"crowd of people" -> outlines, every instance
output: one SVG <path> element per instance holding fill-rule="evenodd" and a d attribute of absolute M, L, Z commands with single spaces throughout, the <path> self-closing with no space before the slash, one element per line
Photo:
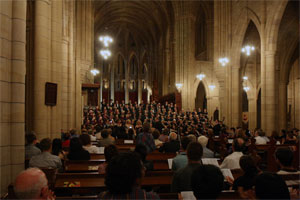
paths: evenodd
<path fill-rule="evenodd" d="M 156 150 L 162 152 L 172 152 L 178 154 L 173 159 L 172 169 L 174 173 L 171 189 L 172 192 L 193 191 L 194 196 L 198 199 L 206 199 L 217 198 L 223 189 L 232 189 L 238 191 L 241 198 L 277 198 L 290 199 L 290 194 L 285 183 L 279 175 L 291 173 L 300 174 L 298 170 L 292 166 L 293 152 L 289 147 L 277 149 L 275 156 L 280 170 L 276 173 L 264 172 L 250 155 L 247 148 L 249 146 L 250 138 L 254 137 L 257 144 L 266 144 L 269 139 L 262 130 L 258 129 L 252 133 L 239 127 L 235 128 L 226 127 L 222 121 L 209 119 L 205 110 L 195 110 L 191 112 L 179 111 L 175 104 L 167 103 L 163 105 L 153 102 L 149 104 L 121 104 L 117 102 L 108 104 L 102 103 L 101 107 L 85 107 L 81 135 L 74 130 L 62 132 L 62 137 L 51 140 L 47 138 L 38 141 L 34 133 L 26 134 L 26 142 L 25 153 L 30 169 L 20 174 L 15 183 L 15 194 L 21 198 L 29 194 L 34 195 L 40 191 L 31 192 L 26 186 L 20 191 L 22 181 L 18 180 L 31 175 L 35 176 L 40 173 L 41 177 L 33 185 L 43 183 L 40 187 L 45 189 L 44 193 L 38 195 L 48 195 L 53 198 L 53 193 L 44 187 L 44 181 L 41 171 L 36 168 L 52 167 L 64 171 L 64 160 L 90 160 L 90 154 L 101 152 L 99 147 L 104 147 L 105 162 L 99 166 L 99 173 L 105 175 L 106 192 L 100 194 L 100 199 L 110 199 L 123 198 L 130 199 L 134 198 L 159 199 L 158 195 L 153 192 L 147 192 L 141 189 L 141 181 L 147 171 L 153 170 L 153 163 L 146 159 L 148 154 Z M 221 133 L 227 139 L 233 139 L 227 150 L 227 155 L 221 164 L 219 168 L 212 165 L 204 165 L 201 159 L 219 157 L 218 153 L 207 147 L 210 135 L 218 137 Z M 294 129 L 289 131 L 274 132 L 272 136 L 280 143 L 295 144 L 299 141 L 299 130 Z M 130 139 L 135 141 L 136 146 L 134 152 L 120 153 L 114 142 L 118 139 Z M 239 169 L 243 170 L 243 175 L 233 181 L 230 177 L 224 177 L 220 169 Z"/>

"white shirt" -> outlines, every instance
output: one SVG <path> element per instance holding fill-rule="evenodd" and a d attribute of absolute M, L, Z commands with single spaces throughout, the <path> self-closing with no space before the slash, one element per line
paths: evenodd
<path fill-rule="evenodd" d="M 100 153 L 100 149 L 96 146 L 94 145 L 90 145 L 92 146 L 84 146 L 82 147 L 90 153 Z"/>
<path fill-rule="evenodd" d="M 233 153 L 227 156 L 224 160 L 220 166 L 220 168 L 234 169 L 238 169 L 240 168 L 239 161 L 241 156 L 242 158 L 243 154 L 242 152 L 233 152 Z"/>
<path fill-rule="evenodd" d="M 267 142 L 265 138 L 260 136 L 256 136 L 255 139 L 256 140 L 255 144 L 259 145 L 263 145 L 268 143 Z"/>

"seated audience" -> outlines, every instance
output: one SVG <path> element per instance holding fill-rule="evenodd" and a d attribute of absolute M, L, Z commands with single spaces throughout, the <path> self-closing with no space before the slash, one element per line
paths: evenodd
<path fill-rule="evenodd" d="M 170 134 L 170 140 L 169 142 L 165 142 L 161 148 L 158 150 L 161 152 L 168 152 L 175 153 L 180 150 L 180 143 L 177 139 L 177 134 L 173 132 L 171 133 Z"/>
<path fill-rule="evenodd" d="M 276 158 L 276 160 L 281 170 L 276 173 L 282 175 L 285 174 L 299 174 L 300 172 L 300 171 L 298 171 L 292 166 L 294 157 L 292 150 L 288 147 L 284 147 L 286 148 L 279 148 L 277 149 L 275 154 Z"/>
<path fill-rule="evenodd" d="M 154 129 L 154 131 L 152 133 L 154 140 L 156 148 L 159 149 L 163 144 L 163 142 L 158 139 L 160 134 L 159 135 L 159 131 L 156 129 Z"/>
<path fill-rule="evenodd" d="M 196 168 L 192 174 L 191 179 L 191 187 L 195 197 L 198 199 L 215 199 L 219 196 L 222 191 L 224 182 L 224 178 L 222 173 L 220 169 L 217 167 L 213 165 L 201 165 Z"/>
<path fill-rule="evenodd" d="M 100 151 L 100 149 L 96 146 L 91 144 L 91 140 L 90 135 L 86 134 L 81 134 L 79 138 L 80 138 L 83 148 L 84 149 L 90 153 L 99 153 Z"/>
<path fill-rule="evenodd" d="M 108 136 L 110 136 L 109 131 L 108 129 L 103 129 L 101 132 L 102 139 L 98 140 L 100 141 L 98 142 L 100 147 L 103 147 L 114 144 L 115 143 L 113 139 L 110 137 Z"/>
<path fill-rule="evenodd" d="M 255 181 L 255 191 L 256 199 L 290 199 L 290 194 L 287 186 L 285 182 L 279 175 L 269 172 L 265 172 L 259 175 L 258 175 Z"/>
<path fill-rule="evenodd" d="M 66 153 L 63 151 L 62 147 L 62 143 L 61 139 L 55 138 L 54 140 L 53 138 L 52 145 L 52 152 L 51 152 L 52 154 L 57 156 L 61 158 L 60 159 L 64 160 L 65 158 Z"/>
<path fill-rule="evenodd" d="M 147 154 L 147 149 L 145 145 L 141 144 L 137 144 L 134 151 L 138 154 L 139 154 L 140 157 L 143 163 L 143 164 L 147 171 L 149 171 L 153 170 L 153 162 L 151 161 L 146 160 L 147 155 L 148 153 Z"/>
<path fill-rule="evenodd" d="M 41 154 L 41 150 L 37 147 L 34 145 L 37 143 L 37 139 L 34 133 L 33 132 L 25 135 L 26 143 L 27 143 L 25 147 L 25 159 L 31 159 L 33 155 L 34 156 L 40 154 Z"/>
<path fill-rule="evenodd" d="M 139 157 L 139 156 L 134 153 L 128 153 L 122 153 L 114 157 L 108 164 L 106 169 L 105 184 L 108 191 L 100 193 L 100 199 L 159 199 L 159 196 L 155 193 L 151 192 L 147 192 L 141 188 L 141 182 L 145 174 L 145 170 Z"/>
<path fill-rule="evenodd" d="M 41 199 L 54 200 L 55 198 L 54 194 L 48 187 L 48 182 L 44 172 L 37 168 L 30 168 L 26 170 L 21 172 L 17 177 L 14 183 L 14 192 L 17 198 L 20 199 Z"/>
<path fill-rule="evenodd" d="M 46 139 L 41 140 L 40 145 L 42 152 L 41 154 L 34 156 L 30 159 L 29 165 L 30 167 L 47 168 L 56 168 L 61 170 L 62 168 L 62 164 L 61 160 L 58 156 L 50 154 L 51 150 L 51 140 L 48 138 L 44 138 Z"/>
<path fill-rule="evenodd" d="M 150 124 L 147 122 L 143 124 L 143 132 L 142 132 L 137 136 L 136 140 L 136 144 L 144 144 L 146 146 L 147 150 L 148 154 L 149 153 L 155 150 L 156 147 L 155 146 L 154 140 L 152 134 L 150 132 Z"/>
<path fill-rule="evenodd" d="M 243 175 L 234 180 L 232 189 L 238 191 L 241 198 L 249 198 L 248 193 L 247 191 L 252 189 L 254 185 L 256 176 L 258 175 L 260 171 L 258 169 L 254 161 L 251 156 L 245 155 L 241 157 L 239 162 L 240 164 L 240 166 L 243 171 Z"/>
<path fill-rule="evenodd" d="M 65 134 L 64 132 L 63 139 L 62 146 L 64 149 L 68 149 L 70 145 L 70 134 L 71 133 L 67 132 Z"/>
<path fill-rule="evenodd" d="M 286 138 L 284 144 L 296 144 L 297 143 L 297 139 L 293 133 L 294 132 L 288 132 L 286 136 Z"/>
<path fill-rule="evenodd" d="M 94 134 L 93 130 L 91 128 L 89 131 L 88 129 L 88 134 L 90 137 L 91 142 L 92 141 L 96 141 L 97 139 L 95 135 Z"/>
<path fill-rule="evenodd" d="M 172 182 L 171 188 L 172 192 L 174 192 L 178 193 L 182 191 L 191 191 L 192 189 L 191 184 L 191 180 L 192 174 L 196 168 L 197 168 L 202 164 L 201 160 L 203 153 L 202 145 L 196 142 L 192 142 L 187 146 L 187 151 L 188 163 L 186 167 L 182 168 L 175 172 Z"/>
<path fill-rule="evenodd" d="M 240 159 L 243 155 L 243 151 L 245 147 L 245 143 L 243 139 L 241 138 L 237 138 L 233 140 L 232 147 L 233 153 L 232 153 L 226 157 L 225 158 L 220 166 L 220 168 L 237 169 L 241 168 L 240 167 L 239 162 Z"/>
<path fill-rule="evenodd" d="M 135 134 L 134 129 L 130 128 L 129 127 L 127 135 L 127 139 L 132 140 L 136 139 L 135 138 Z"/>
<path fill-rule="evenodd" d="M 70 149 L 68 154 L 67 157 L 70 160 L 90 160 L 90 153 L 87 151 L 83 149 L 80 139 L 77 137 L 75 137 L 70 140 Z"/>
<path fill-rule="evenodd" d="M 79 135 L 77 134 L 75 129 L 71 129 L 70 131 L 70 135 L 71 139 L 75 137 L 79 137 Z"/>
<path fill-rule="evenodd" d="M 163 129 L 159 137 L 159 140 L 163 142 L 163 143 L 168 141 L 169 140 L 168 136 L 169 138 L 169 129 L 165 128 L 166 129 Z"/>
<path fill-rule="evenodd" d="M 104 150 L 105 162 L 99 165 L 99 166 L 98 170 L 99 174 L 105 174 L 106 169 L 107 165 L 113 157 L 119 154 L 117 147 L 115 145 L 111 144 L 111 145 L 106 146 Z"/>
<path fill-rule="evenodd" d="M 200 136 L 198 139 L 198 142 L 202 145 L 203 149 L 203 158 L 214 158 L 214 152 L 209 149 L 206 147 L 208 142 L 208 138 L 204 136 Z"/>
<path fill-rule="evenodd" d="M 182 149 L 177 156 L 173 159 L 172 166 L 172 170 L 175 171 L 179 170 L 180 169 L 185 167 L 188 163 L 188 159 L 186 154 L 186 150 L 188 145 L 191 141 L 188 137 L 184 137 L 182 138 L 181 139 L 181 145 Z"/>
<path fill-rule="evenodd" d="M 257 130 L 255 133 L 255 138 L 256 142 L 255 143 L 256 145 L 260 145 L 267 144 L 268 141 L 269 143 L 269 138 L 268 140 L 265 136 L 265 132 L 264 132 L 261 130 Z"/>

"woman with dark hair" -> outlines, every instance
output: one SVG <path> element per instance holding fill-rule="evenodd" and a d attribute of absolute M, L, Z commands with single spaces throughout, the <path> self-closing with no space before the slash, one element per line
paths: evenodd
<path fill-rule="evenodd" d="M 154 166 L 153 167 L 153 162 L 151 161 L 146 160 L 147 155 L 148 153 L 147 154 L 147 149 L 145 145 L 141 144 L 137 144 L 134 151 L 139 154 L 140 157 L 147 171 L 152 170 L 153 170 Z"/>
<path fill-rule="evenodd" d="M 84 149 L 90 153 L 100 153 L 100 149 L 96 146 L 91 144 L 91 140 L 90 135 L 86 134 L 81 134 L 79 138 L 80 138 L 82 144 Z"/>
<path fill-rule="evenodd" d="M 108 191 L 104 192 L 100 194 L 100 199 L 159 199 L 159 196 L 155 193 L 151 192 L 147 192 L 140 188 L 141 181 L 145 174 L 145 170 L 140 159 L 138 155 L 132 152 L 122 153 L 114 157 L 108 164 L 106 169 L 105 184 L 108 190 Z"/>
<path fill-rule="evenodd" d="M 233 183 L 233 190 L 237 190 L 239 193 L 241 198 L 249 198 L 248 193 L 247 191 L 251 189 L 254 185 L 255 179 L 260 172 L 260 171 L 257 167 L 255 162 L 252 158 L 251 156 L 245 155 L 241 157 L 239 163 L 242 170 L 244 174 L 236 179 Z"/>
<path fill-rule="evenodd" d="M 75 137 L 70 140 L 70 148 L 69 153 L 67 157 L 70 160 L 88 160 L 90 159 L 90 155 L 89 152 L 83 149 L 80 139 L 76 137 Z"/>
<path fill-rule="evenodd" d="M 63 161 L 65 158 L 65 153 L 62 149 L 62 143 L 61 139 L 57 138 L 55 138 L 54 140 L 53 138 L 52 145 L 52 152 L 50 152 L 54 155 L 59 156 Z"/>
<path fill-rule="evenodd" d="M 107 165 L 113 157 L 119 154 L 117 147 L 114 145 L 107 145 L 109 146 L 105 147 L 104 151 L 105 161 L 104 163 L 100 164 L 98 170 L 99 174 L 105 174 L 106 169 Z"/>

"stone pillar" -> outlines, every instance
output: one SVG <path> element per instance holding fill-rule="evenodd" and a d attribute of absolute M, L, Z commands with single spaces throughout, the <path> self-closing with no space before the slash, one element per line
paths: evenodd
<path fill-rule="evenodd" d="M 114 100 L 114 82 L 115 84 L 114 80 L 115 82 L 114 77 L 114 65 L 109 64 L 110 67 L 109 68 L 111 69 L 110 80 L 110 91 L 111 95 L 110 96 L 110 100 L 111 98 L 113 102 Z"/>
<path fill-rule="evenodd" d="M 240 99 L 240 85 L 241 87 L 240 77 L 239 68 L 232 67 L 232 74 L 231 78 L 232 90 L 231 94 L 232 98 L 231 99 L 232 101 L 230 102 L 232 106 L 232 126 L 236 127 L 241 125 L 241 119 L 242 117 L 240 107 L 241 102 Z"/>
<path fill-rule="evenodd" d="M 279 131 L 287 128 L 287 84 L 284 82 L 280 82 L 279 85 L 279 107 L 278 105 L 279 113 L 278 130 Z"/>
<path fill-rule="evenodd" d="M 266 97 L 265 98 L 265 126 L 265 130 L 267 135 L 270 136 L 272 132 L 272 131 L 276 129 L 276 120 L 275 116 L 276 112 L 276 108 L 275 87 L 275 51 L 266 51 L 265 54 L 266 58 L 265 71 L 266 75 L 265 78 L 265 95 L 261 95 Z M 264 91 L 263 89 L 262 92 Z"/>
<path fill-rule="evenodd" d="M 257 126 L 257 107 L 256 98 L 248 98 L 248 110 L 249 108 L 248 114 L 249 126 L 249 130 L 254 130 Z"/>
<path fill-rule="evenodd" d="M 129 63 L 127 62 L 125 62 L 125 104 L 129 103 L 129 71 L 127 66 L 129 66 Z"/>
<path fill-rule="evenodd" d="M 300 71 L 298 67 L 298 77 L 296 81 L 295 79 L 295 91 L 296 89 L 295 96 L 295 128 L 296 128 L 300 129 Z M 299 64 L 299 62 L 297 63 Z M 299 65 L 297 66 L 299 67 Z"/>
<path fill-rule="evenodd" d="M 143 90 L 142 85 L 142 81 L 139 77 L 138 80 L 138 104 L 140 104 L 142 99 L 142 88 Z"/>

